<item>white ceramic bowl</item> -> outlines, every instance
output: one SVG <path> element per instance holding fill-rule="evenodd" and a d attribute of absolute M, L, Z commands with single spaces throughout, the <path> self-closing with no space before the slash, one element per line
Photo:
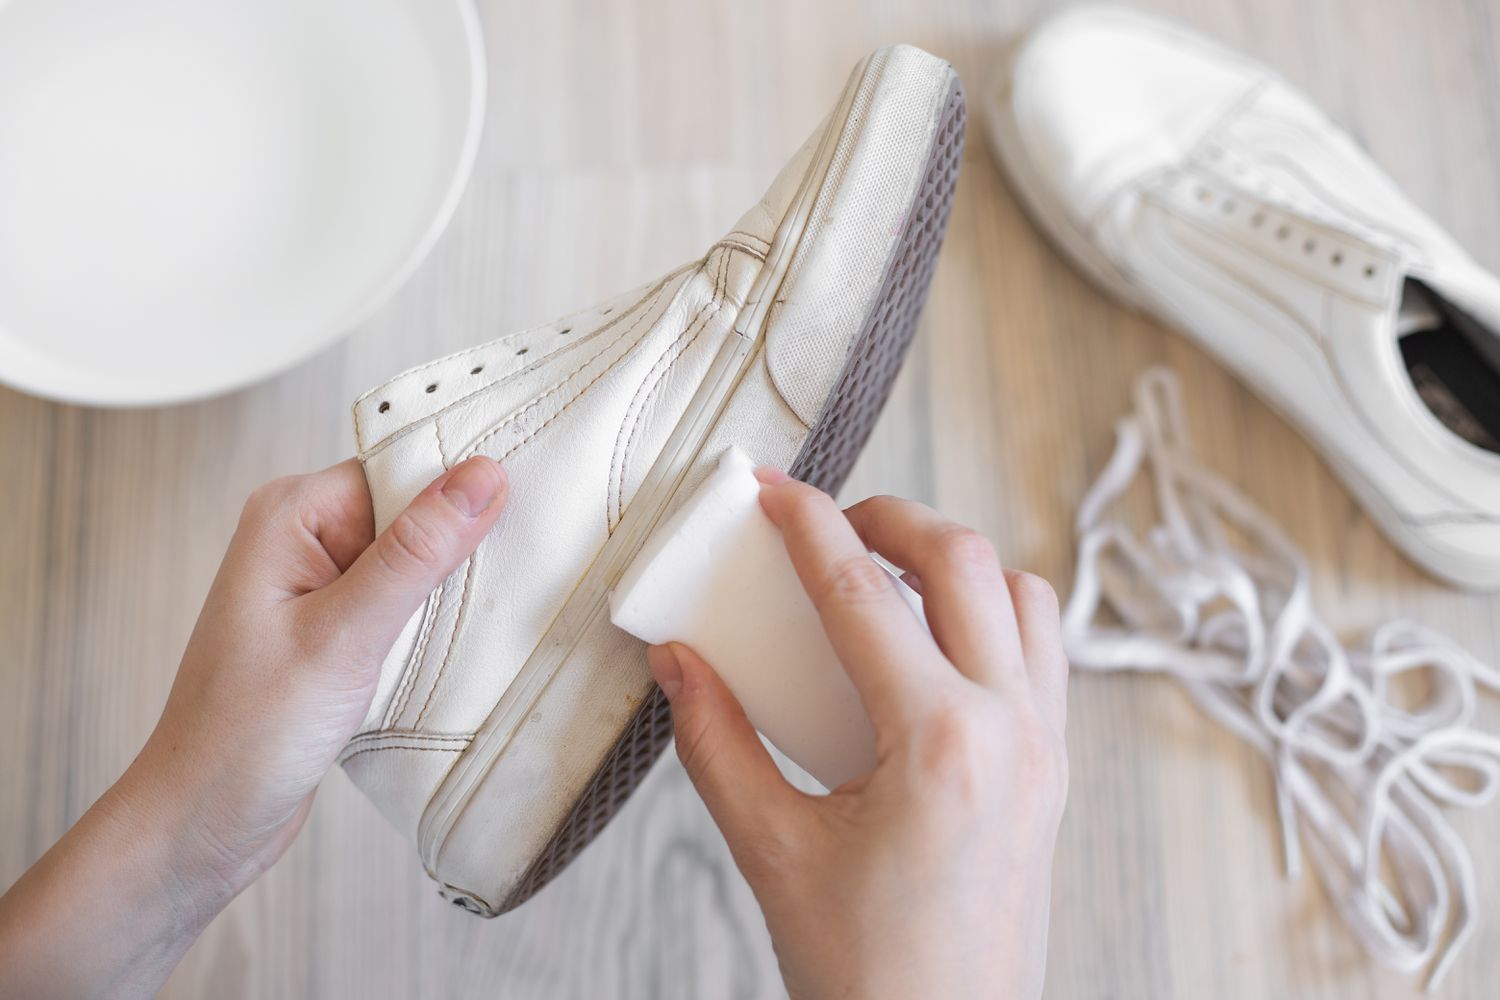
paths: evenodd
<path fill-rule="evenodd" d="M 159 405 L 223 392 L 278 372 L 326 345 L 367 317 L 412 273 L 451 217 L 474 161 L 483 119 L 485 76 L 481 32 L 469 0 L 0 0 L 0 381 L 45 397 L 96 405 Z"/>

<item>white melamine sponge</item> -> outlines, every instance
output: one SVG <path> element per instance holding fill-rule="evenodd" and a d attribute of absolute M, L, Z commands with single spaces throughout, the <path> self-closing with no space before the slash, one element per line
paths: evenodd
<path fill-rule="evenodd" d="M 784 753 L 830 789 L 867 771 L 874 765 L 874 734 L 857 692 L 833 650 L 814 607 L 795 572 L 779 532 L 759 505 L 760 486 L 747 455 L 730 447 L 709 479 L 649 540 L 610 596 L 611 618 L 616 625 L 649 643 L 681 642 L 710 663 L 741 702 L 751 723 Z M 893 576 L 893 582 L 925 625 L 917 595 Z"/>

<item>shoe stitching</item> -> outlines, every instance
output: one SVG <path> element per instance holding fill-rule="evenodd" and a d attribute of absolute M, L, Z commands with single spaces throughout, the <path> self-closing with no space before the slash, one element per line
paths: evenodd
<path fill-rule="evenodd" d="M 509 372 L 482 385 L 471 392 L 398 428 L 376 442 L 362 453 L 367 458 L 376 454 L 397 438 L 411 432 L 424 421 L 435 420 L 452 409 L 488 392 L 505 383 L 518 374 L 534 369 L 549 359 L 541 359 L 536 363 L 517 371 Z M 613 327 L 621 326 L 644 305 L 648 312 L 673 274 L 652 287 L 643 298 L 620 311 L 612 320 L 586 336 L 566 346 L 562 351 L 582 350 L 585 344 L 603 335 Z M 488 348 L 513 337 L 499 339 L 450 357 L 431 363 L 418 371 Z M 361 434 L 358 401 L 354 409 L 357 436 Z M 413 371 L 399 376 L 388 384 L 394 383 Z"/>
<path fill-rule="evenodd" d="M 364 754 L 387 750 L 403 750 L 437 752 L 461 755 L 466 747 L 457 745 L 452 747 L 440 746 L 403 745 L 393 744 L 374 747 L 363 748 L 340 759 L 338 763 L 346 766 L 349 761 Z"/>
<path fill-rule="evenodd" d="M 582 315 L 590 310 L 586 308 L 566 314 L 558 319 L 499 337 L 444 356 L 403 371 L 361 394 L 356 400 L 356 405 L 379 391 L 439 365 L 458 360 L 532 332 L 546 328 L 556 322 L 576 316 Z M 635 304 L 639 304 L 651 291 L 653 286 L 648 286 Z M 665 280 L 669 280 L 672 275 L 668 275 Z M 621 312 L 627 312 L 632 306 Z"/>
<path fill-rule="evenodd" d="M 615 436 L 615 446 L 610 471 L 609 491 L 604 496 L 604 525 L 611 533 L 624 513 L 625 467 L 628 447 L 620 447 L 625 438 L 625 426 L 633 423 L 629 414 L 637 414 L 636 420 L 640 420 L 636 402 L 645 405 L 640 397 L 652 373 L 682 337 L 686 336 L 698 319 L 695 315 L 692 322 L 688 322 L 674 341 L 667 346 L 637 386 L 625 411 L 625 419 L 619 423 L 619 429 Z M 709 296 L 709 303 L 716 303 L 720 297 L 721 274 L 714 274 L 714 288 Z M 727 258 L 727 253 L 720 260 L 720 270 L 724 270 L 723 258 Z"/>
<path fill-rule="evenodd" d="M 576 341 L 570 348 L 580 347 L 623 323 L 645 305 L 647 312 L 668 285 L 696 264 L 687 264 L 673 271 L 645 290 L 640 298 L 620 310 L 607 323 Z M 515 373 L 510 373 L 485 384 L 471 392 L 431 412 L 396 429 L 361 452 L 361 459 L 368 459 L 387 447 L 391 441 L 412 431 L 424 421 L 434 419 L 450 410 L 492 390 L 508 381 Z M 358 407 L 366 398 L 408 376 L 440 364 L 464 357 L 520 335 L 516 334 L 494 340 L 402 373 L 361 395 L 354 405 L 353 409 L 357 443 L 361 441 L 363 434 Z M 622 334 L 615 338 L 616 342 L 626 334 Z"/>
<path fill-rule="evenodd" d="M 611 532 L 615 519 L 617 488 L 617 480 L 622 490 L 624 474 L 622 447 L 629 416 L 634 411 L 649 372 L 632 396 L 626 411 L 626 416 L 621 422 L 612 451 L 610 474 L 606 495 L 606 526 Z M 699 274 L 706 268 L 708 261 L 707 257 L 700 263 Z M 717 296 L 717 277 L 713 294 Z M 662 358 L 666 355 L 667 351 L 663 351 Z M 692 327 L 690 322 L 685 329 Z"/>
<path fill-rule="evenodd" d="M 666 288 L 664 283 L 657 291 L 649 305 L 630 326 L 575 368 L 529 401 L 524 406 L 502 419 L 462 451 L 458 457 L 459 462 L 475 454 L 483 443 L 518 421 L 566 388 L 572 379 L 633 334 L 654 314 L 657 302 Z M 598 376 L 575 394 L 567 406 L 597 380 Z M 606 365 L 605 372 L 610 369 Z"/>
<path fill-rule="evenodd" d="M 423 722 L 450 661 L 465 619 L 477 553 L 466 561 L 464 585 L 458 604 L 458 611 L 443 662 L 434 676 L 431 687 L 416 720 L 418 727 Z M 524 408 L 485 433 L 463 452 L 462 458 L 466 459 L 479 451 L 480 445 L 539 405 L 546 398 L 564 386 L 576 374 L 630 335 L 652 311 L 648 308 L 628 330 L 612 341 L 586 362 Z M 553 422 L 565 413 L 597 383 L 613 366 L 607 366 L 576 393 L 550 417 L 496 459 L 503 462 Z"/>
<path fill-rule="evenodd" d="M 463 589 L 458 600 L 457 611 L 453 628 L 443 659 L 435 675 L 431 686 L 416 719 L 415 727 L 419 728 L 425 719 L 441 680 L 451 659 L 466 616 L 474 569 L 478 555 L 477 551 L 466 560 Z"/>
<path fill-rule="evenodd" d="M 445 469 L 449 468 L 446 450 L 443 440 L 439 420 L 433 419 L 432 424 L 436 440 L 441 465 Z"/>
<path fill-rule="evenodd" d="M 581 365 L 525 406 L 491 428 L 464 450 L 461 457 L 465 459 L 477 453 L 485 442 L 519 420 L 565 387 L 572 378 L 633 333 L 651 313 L 649 309 L 627 331 L 616 338 Z M 565 412 L 595 384 L 612 370 L 612 366 L 605 366 L 550 417 L 500 456 L 494 456 L 499 461 L 503 461 L 543 429 Z"/>
<path fill-rule="evenodd" d="M 771 245 L 770 241 L 756 234 L 744 230 L 736 229 L 725 234 L 725 241 L 730 237 L 741 236 L 761 244 L 768 249 Z"/>
<path fill-rule="evenodd" d="M 383 720 L 386 726 L 393 725 L 405 709 L 411 690 L 414 686 L 427 645 L 433 630 L 447 582 L 446 578 L 428 599 L 423 621 L 416 645 L 406 665 L 391 704 Z"/>
<path fill-rule="evenodd" d="M 712 319 L 722 308 L 730 253 L 721 254 L 719 272 L 716 276 L 710 309 L 706 306 L 694 323 L 688 326 L 666 349 L 637 389 L 627 413 L 634 412 L 634 417 L 629 420 L 630 433 L 621 453 L 613 516 L 607 508 L 607 523 L 611 531 L 623 515 L 623 490 L 632 451 L 643 423 L 642 416 L 667 374 L 696 341 Z M 620 436 L 624 436 L 625 424 L 621 423 Z M 617 451 L 620 442 L 617 436 Z"/>
<path fill-rule="evenodd" d="M 687 268 L 681 268 L 667 279 L 663 280 L 655 290 L 652 303 L 648 305 L 644 313 L 628 328 L 587 361 L 519 411 L 484 434 L 465 450 L 463 457 L 467 458 L 478 452 L 480 445 L 539 405 L 544 399 L 553 394 L 579 372 L 585 369 L 595 360 L 611 348 L 625 339 L 640 326 L 642 320 L 651 315 L 652 308 L 669 281 Z M 467 610 L 473 575 L 474 566 L 478 553 L 467 560 L 463 590 L 458 603 L 458 611 L 453 630 L 444 659 L 435 676 L 431 687 L 416 720 L 416 725 L 420 726 L 425 719 L 433 701 L 434 697 L 451 659 Z M 606 368 L 597 375 L 554 414 L 516 443 L 502 455 L 498 457 L 498 461 L 504 461 L 562 415 L 591 389 L 610 369 Z M 714 310 L 705 317 L 705 311 L 709 304 L 705 304 L 693 318 L 688 330 L 696 328 L 698 332 L 693 335 L 694 340 L 706 325 L 707 320 L 717 313 L 721 307 L 721 302 L 710 300 Z M 716 279 L 715 292 L 715 300 L 722 292 L 722 287 L 727 281 L 729 255 L 724 253 L 721 257 L 721 276 Z M 444 454 L 440 433 L 438 435 L 440 455 Z M 368 751 L 362 749 L 351 756 Z M 678 338 L 679 343 L 688 331 Z M 446 468 L 447 460 L 445 456 L 443 460 Z M 634 433 L 631 438 L 633 442 Z M 698 266 L 702 266 L 701 261 Z"/>
<path fill-rule="evenodd" d="M 425 603 L 423 621 L 416 643 L 403 668 L 396 692 L 384 716 L 384 721 L 387 726 L 393 725 L 405 709 L 412 688 L 420 672 L 423 656 L 439 611 L 447 583 L 446 578 Z M 437 432 L 437 422 L 433 421 L 440 461 L 445 469 L 447 465 L 441 434 Z"/>
<path fill-rule="evenodd" d="M 337 760 L 340 764 L 365 750 L 390 749 L 437 749 L 462 750 L 472 742 L 474 733 L 449 735 L 427 734 L 409 731 L 376 731 L 360 734 L 345 745 Z M 437 744 L 452 744 L 452 746 L 441 746 Z"/>
<path fill-rule="evenodd" d="M 387 729 L 368 731 L 358 734 L 350 740 L 346 747 L 352 747 L 368 743 L 390 740 L 400 741 L 405 740 L 435 742 L 469 742 L 474 738 L 474 733 L 454 733 L 448 734 L 430 733 L 413 730 Z"/>
<path fill-rule="evenodd" d="M 754 246 L 736 241 L 727 239 L 719 242 L 715 247 L 726 248 L 742 252 L 758 260 L 764 261 L 765 256 L 765 252 Z"/>

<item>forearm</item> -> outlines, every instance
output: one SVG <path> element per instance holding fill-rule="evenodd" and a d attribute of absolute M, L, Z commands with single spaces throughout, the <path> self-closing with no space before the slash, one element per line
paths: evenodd
<path fill-rule="evenodd" d="M 143 773 L 135 765 L 0 899 L 0 995 L 36 997 L 152 996 L 204 926 L 233 897 L 235 889 L 203 855 L 203 844 L 190 810 Z"/>

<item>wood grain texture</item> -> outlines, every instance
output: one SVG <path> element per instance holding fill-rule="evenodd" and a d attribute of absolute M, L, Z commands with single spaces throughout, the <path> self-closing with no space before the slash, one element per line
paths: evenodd
<path fill-rule="evenodd" d="M 875 45 L 909 40 L 953 60 L 978 101 L 1001 42 L 1047 4 L 1023 0 L 659 0 L 591 0 L 530 4 L 482 1 L 491 61 L 491 109 L 479 165 L 452 227 L 407 287 L 349 339 L 278 379 L 219 400 L 166 410 L 98 413 L 0 392 L 0 803 L 0 880 L 16 878 L 124 768 L 151 727 L 245 494 L 265 478 L 333 463 L 352 451 L 348 401 L 400 368 L 537 322 L 648 279 L 702 251 L 755 197 L 836 96 L 850 64 Z M 1072 510 L 1111 448 L 1111 428 L 1142 368 L 1164 362 L 1183 374 L 1195 435 L 1211 463 L 1290 529 L 1314 566 L 1315 600 L 1336 627 L 1354 630 L 1397 612 L 1450 631 L 1491 663 L 1500 658 L 1500 600 L 1452 592 L 1420 574 L 1385 541 L 1319 459 L 1290 428 L 1187 341 L 1102 298 L 1039 241 L 1003 184 L 975 124 L 943 260 L 910 362 L 845 497 L 892 491 L 926 500 L 990 534 L 1010 563 L 1070 584 Z M 212 925 L 167 985 L 166 997 L 762 998 L 782 992 L 761 916 L 679 766 L 667 759 L 604 837 L 556 884 L 515 914 L 481 922 L 440 901 L 409 847 L 338 772 L 326 781 L 310 823 L 287 857 Z M 1076 677 L 1071 702 L 1072 795 L 1056 861 L 1050 997 L 1412 997 L 1415 983 L 1370 966 L 1312 879 L 1290 884 L 1280 874 L 1269 775 L 1257 756 L 1209 724 L 1169 683 L 1131 677 Z M 1310 92 L 1488 267 L 1500 267 L 1500 6 L 1491 0 L 1164 0 L 1155 4 L 1272 63 Z M 1488 913 L 1442 995 L 1494 996 L 1500 913 Z M 1485 901 L 1500 899 L 1500 808 L 1458 819 L 1476 858 Z"/>

